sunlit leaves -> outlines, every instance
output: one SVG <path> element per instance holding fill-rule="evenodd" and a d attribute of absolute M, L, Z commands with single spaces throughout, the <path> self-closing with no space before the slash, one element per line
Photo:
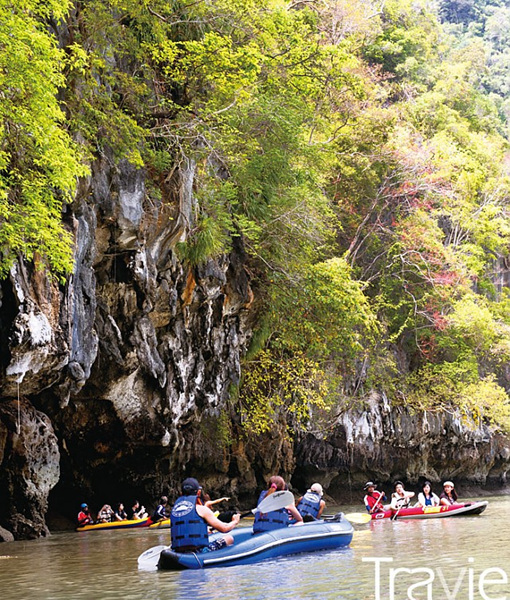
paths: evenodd
<path fill-rule="evenodd" d="M 57 47 L 56 40 L 48 32 L 42 18 L 62 18 L 69 6 L 68 2 L 41 2 L 27 0 L 15 3 L 4 1 L 0 2 L 0 77 L 2 93 L 0 97 L 0 158 L 2 169 L 0 175 L 0 274 L 4 276 L 17 256 L 22 255 L 29 260 L 37 259 L 39 264 L 49 267 L 53 273 L 61 276 L 72 270 L 72 238 L 62 225 L 61 214 L 63 202 L 72 200 L 78 176 L 88 172 L 80 163 L 80 152 L 65 130 L 63 113 L 56 98 L 57 92 L 65 84 L 62 73 L 63 53 Z"/>

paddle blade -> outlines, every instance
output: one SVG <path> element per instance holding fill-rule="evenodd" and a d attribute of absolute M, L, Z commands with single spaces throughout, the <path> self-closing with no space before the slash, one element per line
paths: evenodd
<path fill-rule="evenodd" d="M 253 509 L 252 513 L 261 512 L 266 513 L 283 508 L 294 503 L 294 498 L 293 494 L 289 491 L 282 490 L 275 492 L 263 500 L 256 509 Z"/>
<path fill-rule="evenodd" d="M 371 521 L 372 519 L 370 514 L 366 513 L 348 513 L 344 515 L 347 520 L 354 523 L 361 524 L 365 524 Z"/>
<path fill-rule="evenodd" d="M 156 570 L 160 555 L 162 551 L 169 548 L 169 546 L 161 545 L 150 548 L 142 553 L 138 558 L 138 568 L 145 570 Z"/>

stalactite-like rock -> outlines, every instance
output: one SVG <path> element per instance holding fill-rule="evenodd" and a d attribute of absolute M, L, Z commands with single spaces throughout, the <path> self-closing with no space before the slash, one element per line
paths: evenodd
<path fill-rule="evenodd" d="M 0 525 L 14 534 L 15 538 L 26 538 L 37 537 L 49 534 L 45 521 L 49 493 L 59 480 L 60 474 L 60 457 L 57 439 L 48 417 L 35 409 L 27 400 L 0 401 L 0 490 Z"/>

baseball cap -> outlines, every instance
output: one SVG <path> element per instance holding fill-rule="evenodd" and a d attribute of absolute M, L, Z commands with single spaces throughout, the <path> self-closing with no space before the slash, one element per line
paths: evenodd
<path fill-rule="evenodd" d="M 369 481 L 365 484 L 364 489 L 365 490 L 366 490 L 370 487 L 372 487 L 376 488 L 377 486 L 374 482 L 370 481 Z"/>
<path fill-rule="evenodd" d="M 318 494 L 322 496 L 323 494 L 323 489 L 321 484 L 319 483 L 315 483 L 311 486 L 310 491 Z"/>
<path fill-rule="evenodd" d="M 198 481 L 194 478 L 186 478 L 182 483 L 182 488 L 183 492 L 197 492 L 201 487 Z"/>

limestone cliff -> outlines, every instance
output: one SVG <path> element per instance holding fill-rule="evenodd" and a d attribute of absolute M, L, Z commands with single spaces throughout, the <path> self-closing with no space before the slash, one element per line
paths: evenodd
<path fill-rule="evenodd" d="M 156 202 L 145 190 L 147 173 L 103 157 L 94 164 L 90 179 L 82 182 L 75 201 L 64 217 L 76 240 L 74 271 L 64 287 L 24 262 L 18 262 L 1 286 L 0 336 L 2 344 L 0 386 L 0 526 L 22 539 L 48 533 L 45 517 L 48 507 L 72 519 L 84 499 L 93 507 L 139 497 L 148 506 L 162 493 L 175 494 L 182 476 L 192 474 L 200 478 L 212 492 L 228 493 L 246 505 L 254 501 L 256 491 L 270 473 L 281 472 L 299 490 L 318 478 L 333 495 L 348 483 L 355 486 L 369 477 L 384 480 L 399 476 L 415 482 L 421 475 L 432 478 L 457 477 L 483 483 L 490 477 L 504 482 L 510 462 L 508 442 L 493 435 L 486 426 L 461 423 L 456 416 L 441 414 L 412 415 L 404 408 L 392 409 L 382 400 L 373 399 L 366 407 L 341 413 L 326 434 L 304 433 L 293 445 L 285 436 L 285 423 L 278 424 L 270 436 L 254 441 L 245 440 L 236 429 L 236 412 L 229 390 L 239 382 L 241 360 L 251 335 L 254 298 L 242 243 L 238 238 L 229 255 L 193 268 L 180 261 L 175 252 L 176 242 L 185 238 L 193 219 L 194 162 L 183 163 L 162 186 L 162 198 Z"/>

